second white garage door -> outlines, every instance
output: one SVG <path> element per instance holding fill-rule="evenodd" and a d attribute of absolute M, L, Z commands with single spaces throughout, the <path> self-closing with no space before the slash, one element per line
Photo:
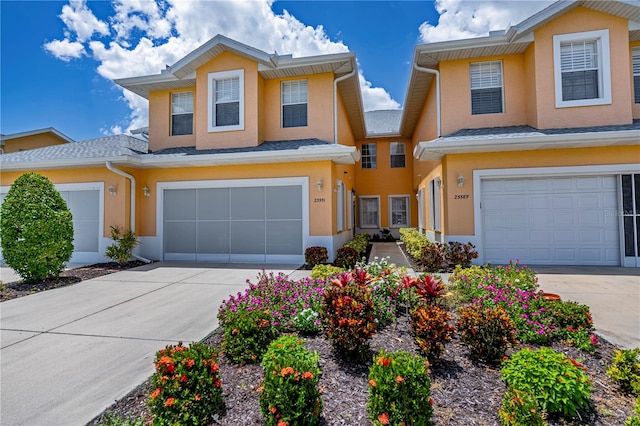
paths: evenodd
<path fill-rule="evenodd" d="M 616 176 L 580 176 L 576 177 L 561 177 L 481 180 L 481 207 L 484 262 L 500 264 L 519 259 L 521 264 L 556 265 L 620 265 L 619 220 L 613 213 L 618 208 Z"/>
<path fill-rule="evenodd" d="M 169 260 L 189 260 L 223 262 L 299 262 L 303 257 L 303 228 L 302 185 L 285 185 L 283 186 L 257 186 L 183 189 L 165 189 L 163 198 L 164 234 L 164 259 Z"/>

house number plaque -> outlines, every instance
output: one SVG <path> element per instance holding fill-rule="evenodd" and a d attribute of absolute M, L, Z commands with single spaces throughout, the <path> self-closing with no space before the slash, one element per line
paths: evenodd
<path fill-rule="evenodd" d="M 469 198 L 469 194 L 455 194 L 454 197 L 454 199 L 467 199 Z"/>
<path fill-rule="evenodd" d="M 326 202 L 325 198 L 314 198 L 314 203 L 324 203 Z"/>

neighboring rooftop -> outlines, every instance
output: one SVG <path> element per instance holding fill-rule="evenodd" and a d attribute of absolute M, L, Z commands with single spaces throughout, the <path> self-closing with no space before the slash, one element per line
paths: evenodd
<path fill-rule="evenodd" d="M 369 111 L 365 112 L 365 120 L 367 136 L 391 135 L 395 135 L 399 134 L 400 124 L 402 118 L 403 110 L 377 110 L 375 111 Z"/>
<path fill-rule="evenodd" d="M 47 127 L 49 128 L 45 128 L 4 135 L 5 134 L 0 134 L 0 141 L 3 146 L 4 142 L 9 140 L 38 135 L 43 134 L 50 133 L 56 136 L 60 139 L 67 143 L 71 143 L 75 142 L 73 139 L 63 134 L 63 133 L 52 127 Z"/>
<path fill-rule="evenodd" d="M 36 161 L 69 160 L 95 158 L 110 158 L 128 155 L 144 154 L 148 152 L 148 142 L 127 135 L 121 134 L 122 135 L 111 136 L 87 140 L 79 142 L 57 145 L 7 154 L 0 156 L 0 164 L 5 163 L 32 162 Z"/>

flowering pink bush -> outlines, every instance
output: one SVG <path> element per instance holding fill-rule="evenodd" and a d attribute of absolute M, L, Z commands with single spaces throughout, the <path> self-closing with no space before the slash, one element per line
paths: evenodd
<path fill-rule="evenodd" d="M 223 301 L 218 314 L 218 318 L 222 324 L 230 312 L 236 312 L 240 310 L 250 311 L 255 310 L 269 310 L 273 317 L 273 325 L 280 328 L 289 329 L 294 327 L 293 318 L 301 311 L 305 309 L 311 309 L 318 313 L 321 309 L 325 285 L 325 281 L 307 278 L 297 281 L 289 279 L 287 275 L 280 273 L 276 275 L 272 272 L 267 274 L 264 270 L 258 276 L 258 281 L 255 285 L 248 280 L 249 288 L 243 293 L 238 292 L 236 296 L 232 296 L 227 300 Z"/>

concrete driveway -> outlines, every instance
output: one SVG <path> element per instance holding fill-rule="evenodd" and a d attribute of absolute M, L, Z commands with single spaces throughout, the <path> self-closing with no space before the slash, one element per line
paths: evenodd
<path fill-rule="evenodd" d="M 544 267 L 530 266 L 538 275 L 538 284 L 543 291 L 559 294 L 563 300 L 569 300 L 589 305 L 597 333 L 613 344 L 630 349 L 640 346 L 640 268 L 602 267 L 574 267 L 570 266 Z"/>
<path fill-rule="evenodd" d="M 0 303 L 0 422 L 3 426 L 24 425 L 84 425 L 110 405 L 148 378 L 153 372 L 153 358 L 157 350 L 180 341 L 187 343 L 201 340 L 217 327 L 217 309 L 225 298 L 246 288 L 246 278 L 254 281 L 261 267 L 253 265 L 208 265 L 162 262 L 82 282 L 72 286 L 51 290 Z M 279 265 L 275 270 L 290 273 L 296 269 L 296 265 Z"/>

